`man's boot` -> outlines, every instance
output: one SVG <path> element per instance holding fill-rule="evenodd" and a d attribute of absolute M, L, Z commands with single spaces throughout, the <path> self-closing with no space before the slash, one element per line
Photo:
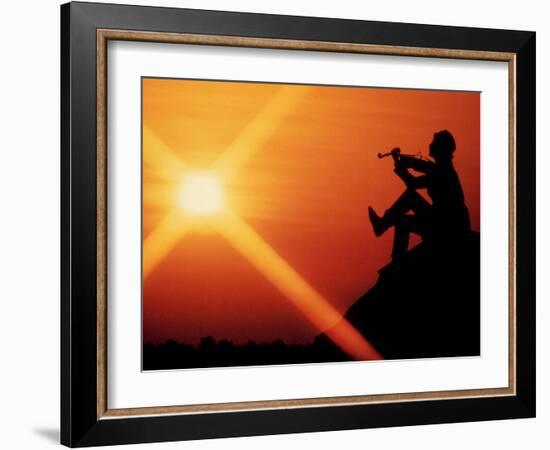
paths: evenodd
<path fill-rule="evenodd" d="M 378 237 L 382 235 L 389 227 L 388 222 L 385 217 L 381 217 L 375 212 L 373 208 L 369 206 L 368 211 L 369 217 L 375 236 Z"/>

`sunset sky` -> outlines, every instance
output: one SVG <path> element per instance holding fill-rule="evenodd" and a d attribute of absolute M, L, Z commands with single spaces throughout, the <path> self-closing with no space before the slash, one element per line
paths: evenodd
<path fill-rule="evenodd" d="M 380 214 L 391 205 L 405 187 L 393 172 L 392 159 L 377 159 L 377 154 L 398 146 L 406 153 L 428 155 L 427 148 L 435 131 L 449 129 L 457 141 L 454 163 L 460 177 L 474 229 L 479 232 L 480 158 L 480 93 L 323 86 L 313 86 L 143 78 L 143 342 L 162 342 L 167 339 L 196 344 L 203 335 L 243 343 L 249 340 L 269 342 L 279 338 L 289 343 L 309 343 L 320 331 L 319 324 L 344 312 L 377 281 L 377 270 L 389 262 L 393 231 L 375 239 L 368 218 L 367 208 L 371 204 Z"/>

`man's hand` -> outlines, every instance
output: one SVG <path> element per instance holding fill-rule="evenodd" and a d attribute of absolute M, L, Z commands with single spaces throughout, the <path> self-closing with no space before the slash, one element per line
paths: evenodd
<path fill-rule="evenodd" d="M 401 161 L 400 160 L 396 160 L 394 164 L 394 172 L 398 175 L 400 176 L 407 172 L 407 168 L 405 164 Z"/>

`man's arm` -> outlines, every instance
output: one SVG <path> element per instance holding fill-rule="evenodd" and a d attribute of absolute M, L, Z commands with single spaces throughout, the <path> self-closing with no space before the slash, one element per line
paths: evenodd
<path fill-rule="evenodd" d="M 396 163 L 394 171 L 404 182 L 407 188 L 414 189 L 421 189 L 427 187 L 427 176 L 423 175 L 416 177 L 411 174 L 408 170 L 406 166 L 400 163 Z"/>
<path fill-rule="evenodd" d="M 404 155 L 399 158 L 397 164 L 399 164 L 406 168 L 409 168 L 422 173 L 427 173 L 433 169 L 435 163 L 431 161 L 415 157 L 407 156 L 409 155 Z"/>

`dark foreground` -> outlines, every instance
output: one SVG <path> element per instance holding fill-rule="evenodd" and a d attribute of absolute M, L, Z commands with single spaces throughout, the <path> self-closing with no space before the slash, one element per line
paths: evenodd
<path fill-rule="evenodd" d="M 197 346 L 183 344 L 170 341 L 160 344 L 145 344 L 143 348 L 143 370 L 152 370 L 215 367 L 266 365 L 312 363 L 348 360 L 346 356 L 333 349 L 327 349 L 326 344 L 317 340 L 313 343 L 308 345 L 288 345 L 279 340 L 269 343 L 260 343 L 250 342 L 244 345 L 236 345 L 232 342 L 227 340 L 215 341 L 212 337 L 201 338 L 201 343 Z"/>
<path fill-rule="evenodd" d="M 346 317 L 377 349 L 387 359 L 401 359 L 470 356 L 480 355 L 480 257 L 479 234 L 473 233 L 446 245 L 423 243 L 409 251 L 400 263 L 394 263 L 381 269 L 378 282 L 348 309 Z M 279 340 L 271 343 L 260 343 L 250 342 L 245 345 L 237 345 L 227 340 L 217 341 L 211 337 L 204 337 L 198 347 L 169 341 L 162 344 L 143 344 L 143 370 L 151 370 L 306 363 L 337 362 L 350 360 L 321 333 L 310 345 L 289 345 Z"/>

